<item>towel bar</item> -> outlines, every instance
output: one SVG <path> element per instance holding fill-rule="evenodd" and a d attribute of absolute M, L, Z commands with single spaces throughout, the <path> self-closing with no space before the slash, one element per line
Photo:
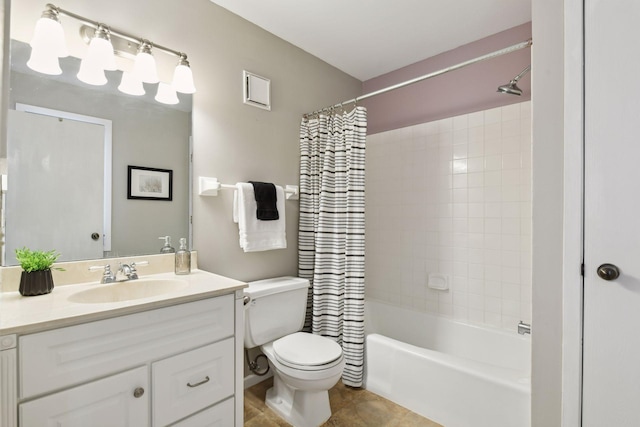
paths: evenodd
<path fill-rule="evenodd" d="M 228 189 L 236 189 L 236 186 L 232 184 L 224 184 L 219 182 L 217 178 L 213 177 L 200 177 L 199 178 L 199 196 L 217 196 L 219 190 Z M 299 200 L 299 187 L 296 185 L 286 185 L 284 189 L 286 198 L 288 200 Z"/>

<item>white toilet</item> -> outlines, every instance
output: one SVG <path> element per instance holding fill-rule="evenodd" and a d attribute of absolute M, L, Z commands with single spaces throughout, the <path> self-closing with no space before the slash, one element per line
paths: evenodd
<path fill-rule="evenodd" d="M 243 294 L 250 299 L 245 305 L 245 331 L 244 344 L 247 349 L 259 346 L 268 359 L 271 367 L 274 371 L 274 386 L 267 391 L 266 404 L 280 416 L 295 427 L 316 427 L 328 420 L 331 415 L 328 391 L 341 378 L 345 363 L 341 347 L 333 340 L 317 335 L 301 332 L 304 322 L 309 280 L 293 277 L 282 277 L 251 282 Z"/>

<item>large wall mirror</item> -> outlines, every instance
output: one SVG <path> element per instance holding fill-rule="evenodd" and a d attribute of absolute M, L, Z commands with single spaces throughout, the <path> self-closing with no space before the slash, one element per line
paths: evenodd
<path fill-rule="evenodd" d="M 35 24 L 45 6 L 45 2 L 30 0 L 14 0 L 11 5 L 10 54 L 11 64 L 7 147 L 3 147 L 4 159 L 0 159 L 0 169 L 6 180 L 3 191 L 3 213 L 5 237 L 3 265 L 14 265 L 13 248 L 25 246 L 44 250 L 55 249 L 61 252 L 61 260 L 91 259 L 101 255 L 106 257 L 157 254 L 164 243 L 157 237 L 171 235 L 176 243 L 181 236 L 190 239 L 190 181 L 191 95 L 178 94 L 180 102 L 175 105 L 165 105 L 154 100 L 157 84 L 144 84 L 146 94 L 142 96 L 126 95 L 117 90 L 121 71 L 106 71 L 108 82 L 105 86 L 91 86 L 76 79 L 80 64 L 79 58 L 86 49 L 79 35 L 80 24 L 70 19 L 62 20 L 71 55 L 60 60 L 62 75 L 53 76 L 37 73 L 26 66 L 31 50 L 28 44 Z M 172 198 L 128 199 L 128 165 L 172 171 Z M 21 114 L 37 114 L 16 111 L 21 104 L 101 119 L 111 123 L 111 153 L 104 152 L 103 133 L 67 117 L 39 119 L 38 124 L 30 124 L 33 118 L 15 119 Z M 6 204 L 7 200 L 17 200 L 24 194 L 47 188 L 40 208 L 37 201 L 26 205 L 29 211 L 39 210 L 46 220 L 30 219 L 25 223 L 26 214 L 16 207 L 25 203 Z M 110 235 L 106 234 L 102 223 L 105 205 L 104 189 L 111 187 Z M 119 70 L 130 68 L 130 59 L 124 55 L 118 59 Z M 96 215 L 96 211 L 101 215 L 97 226 L 85 226 L 88 217 Z M 98 170 L 92 178 L 82 178 L 81 169 Z M 105 170 L 103 155 L 111 156 L 111 170 Z M 54 138 L 53 129 L 61 128 L 63 122 L 66 126 L 61 136 Z M 160 79 L 165 82 L 170 78 L 163 74 L 159 63 Z M 97 148 L 88 143 L 93 138 L 101 145 Z M 83 246 L 93 247 L 85 253 Z"/>

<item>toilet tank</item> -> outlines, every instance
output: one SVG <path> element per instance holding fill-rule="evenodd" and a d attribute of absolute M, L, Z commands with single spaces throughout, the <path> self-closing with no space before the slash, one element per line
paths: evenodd
<path fill-rule="evenodd" d="M 309 284 L 309 280 L 295 277 L 280 277 L 251 282 L 248 283 L 249 287 L 244 289 L 244 295 L 249 297 L 249 301 L 245 306 L 245 328 L 244 345 L 246 349 L 256 347 L 301 330 L 304 324 Z"/>

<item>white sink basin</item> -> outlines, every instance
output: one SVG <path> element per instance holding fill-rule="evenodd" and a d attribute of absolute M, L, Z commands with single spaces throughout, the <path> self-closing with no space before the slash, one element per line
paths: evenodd
<path fill-rule="evenodd" d="M 128 281 L 99 285 L 93 288 L 77 292 L 68 297 L 70 301 L 81 303 L 103 303 L 120 302 L 145 298 L 152 297 L 179 290 L 188 286 L 188 282 L 178 279 L 138 279 Z"/>

